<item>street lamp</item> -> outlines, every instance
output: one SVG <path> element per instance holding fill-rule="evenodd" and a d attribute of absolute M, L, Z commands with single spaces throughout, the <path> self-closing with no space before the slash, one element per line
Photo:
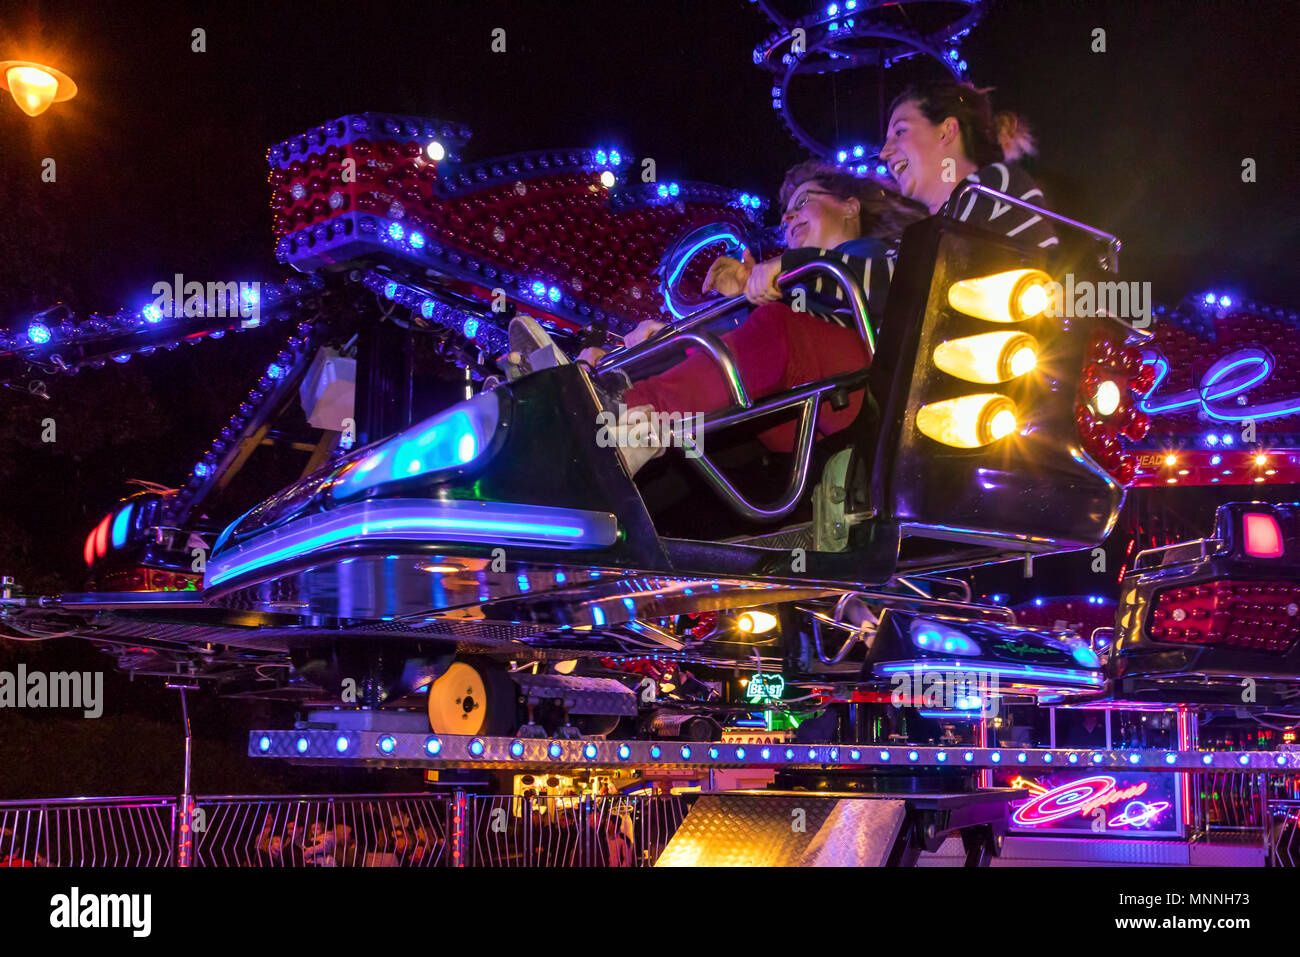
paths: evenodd
<path fill-rule="evenodd" d="M 50 67 L 29 61 L 9 60 L 0 62 L 0 87 L 9 91 L 18 105 L 27 115 L 35 117 L 47 110 L 52 103 L 66 101 L 75 96 L 77 91 L 76 85 L 63 73 Z"/>

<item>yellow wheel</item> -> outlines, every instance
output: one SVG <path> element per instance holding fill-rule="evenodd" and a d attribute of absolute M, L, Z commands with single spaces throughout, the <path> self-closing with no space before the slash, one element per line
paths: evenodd
<path fill-rule="evenodd" d="M 499 735 L 513 733 L 517 694 L 514 684 L 502 667 L 487 659 L 467 658 L 455 661 L 428 689 L 427 707 L 431 731 L 438 734 Z"/>

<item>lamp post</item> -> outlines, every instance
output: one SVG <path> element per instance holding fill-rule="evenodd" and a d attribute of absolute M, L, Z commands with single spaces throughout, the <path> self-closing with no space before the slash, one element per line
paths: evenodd
<path fill-rule="evenodd" d="M 71 79 L 58 70 L 34 62 L 17 60 L 0 61 L 0 87 L 9 91 L 20 108 L 28 115 L 34 117 L 44 112 L 54 103 L 68 100 L 76 95 L 77 88 Z"/>

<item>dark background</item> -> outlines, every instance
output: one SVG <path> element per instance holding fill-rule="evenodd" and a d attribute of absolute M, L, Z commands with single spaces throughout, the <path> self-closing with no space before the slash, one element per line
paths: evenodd
<path fill-rule="evenodd" d="M 9 3 L 0 18 L 0 57 L 50 63 L 78 82 L 79 96 L 34 119 L 0 101 L 0 325 L 24 326 L 31 312 L 62 299 L 81 314 L 143 304 L 153 283 L 179 272 L 206 280 L 281 278 L 272 254 L 265 149 L 296 132 L 348 112 L 379 110 L 460 121 L 475 130 L 466 158 L 537 148 L 606 145 L 657 161 L 660 179 L 699 179 L 772 195 L 786 166 L 803 158 L 768 103 L 771 77 L 752 65 L 751 50 L 770 28 L 757 6 L 745 0 L 179 4 L 169 3 Z M 1153 281 L 1156 300 L 1168 303 L 1211 287 L 1293 307 L 1300 299 L 1300 274 L 1293 266 L 1300 220 L 1295 181 L 1300 144 L 1294 2 L 1004 0 L 996 3 L 962 48 L 977 84 L 995 87 L 995 105 L 1024 113 L 1037 130 L 1041 151 L 1033 166 L 1055 208 L 1121 235 L 1125 278 Z M 82 538 L 136 478 L 177 483 L 278 347 L 260 330 L 50 382 L 48 402 L 0 392 L 0 569 L 33 591 L 80 587 Z M 106 716 L 98 721 L 0 711 L 0 795 L 173 791 L 179 784 L 178 708 L 173 694 L 111 676 Z M 266 717 L 238 703 L 196 704 L 196 790 L 289 789 L 321 778 L 242 758 L 243 730 Z M 803 121 L 820 130 L 872 134 L 879 128 L 859 77 L 829 83 Z M 101 667 L 102 657 L 78 644 L 0 645 L 0 667 Z M 1214 500 L 1190 491 L 1160 502 L 1195 533 Z M 40 421 L 50 415 L 58 423 L 58 442 L 40 443 Z M 507 30 L 507 53 L 490 53 L 490 30 Z M 1241 183 L 1242 158 L 1257 160 L 1258 182 Z M 205 29 L 207 53 L 191 53 L 191 30 Z M 1106 29 L 1108 53 L 1089 51 L 1096 27 Z M 44 157 L 57 161 L 57 182 L 39 180 Z M 901 73 L 884 75 L 886 99 L 894 94 Z M 399 783 L 387 774 L 368 781 L 375 788 Z"/>

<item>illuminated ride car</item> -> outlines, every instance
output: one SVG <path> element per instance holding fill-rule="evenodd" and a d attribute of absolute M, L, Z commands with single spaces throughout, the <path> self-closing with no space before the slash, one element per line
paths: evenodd
<path fill-rule="evenodd" d="M 737 534 L 725 541 L 662 537 L 615 450 L 597 443 L 598 398 L 584 368 L 575 364 L 546 369 L 474 397 L 400 433 L 367 445 L 248 512 L 222 532 L 209 562 L 203 600 L 211 606 L 366 623 L 364 630 L 451 648 L 458 627 L 466 638 L 498 636 L 497 655 L 517 651 L 517 639 L 550 657 L 628 650 L 610 631 L 683 613 L 821 598 L 864 583 L 887 584 L 900 573 L 965 566 L 994 558 L 1094 546 L 1110 532 L 1124 497 L 1120 444 L 1098 421 L 1127 422 L 1139 360 L 1123 345 L 1131 331 L 1117 320 L 1099 316 L 1084 323 L 1047 315 L 1049 275 L 1037 252 L 948 219 L 932 219 L 905 234 L 879 343 L 859 300 L 857 318 L 874 361 L 871 368 L 756 402 L 739 393 L 735 408 L 704 416 L 705 433 L 784 409 L 798 413 L 800 439 L 786 496 L 776 503 L 754 503 L 737 491 L 704 453 L 691 458 L 737 517 Z M 513 732 L 518 681 L 506 684 L 482 656 L 449 664 L 415 653 L 427 665 L 421 677 L 435 731 Z M 873 398 L 811 493 L 815 521 L 783 529 L 779 524 L 805 497 L 818 405 L 838 392 L 867 387 Z M 726 347 L 701 327 L 721 308 L 712 306 L 668 335 L 604 362 L 621 368 L 676 346 L 701 345 L 727 367 Z M 572 701 L 613 689 L 557 675 L 556 684 L 575 684 Z M 1101 381 L 1120 394 L 1120 402 L 1097 408 Z M 666 652 L 681 652 L 681 643 L 661 634 L 647 640 Z M 791 542 L 797 542 L 803 562 L 791 563 Z M 325 642 L 330 649 L 348 635 L 335 632 Z"/>
<path fill-rule="evenodd" d="M 150 485 L 128 495 L 89 532 L 84 543 L 83 557 L 88 569 L 87 589 L 91 591 L 118 592 L 138 592 L 180 590 L 196 591 L 202 587 L 203 559 L 220 528 L 181 528 L 171 527 L 163 518 L 167 501 L 176 494 L 176 490 Z"/>
<path fill-rule="evenodd" d="M 197 660 L 219 648 L 247 659 L 263 687 L 335 704 L 350 685 L 361 708 L 422 700 L 435 731 L 470 733 L 602 733 L 623 722 L 681 724 L 710 711 L 709 695 L 684 695 L 662 714 L 645 707 L 635 678 L 595 661 L 659 657 L 693 667 L 754 668 L 755 643 L 686 633 L 670 625 L 681 616 L 803 603 L 836 604 L 847 591 L 913 592 L 905 579 L 999 560 L 1095 547 L 1113 529 L 1135 468 L 1122 440 L 1140 438 L 1146 422 L 1136 403 L 1153 381 L 1136 346 L 1145 335 L 1109 315 L 1054 315 L 1052 282 L 1113 280 L 1119 244 L 1113 237 L 974 183 L 959 187 L 1055 221 L 1065 241 L 1050 253 L 942 216 L 916 223 L 904 233 L 879 329 L 855 283 L 834 264 L 810 264 L 779 278 L 784 288 L 818 277 L 841 285 L 871 361 L 869 367 L 756 400 L 748 395 L 720 333 L 748 307 L 743 298 L 709 302 L 680 296 L 682 277 L 721 249 L 760 249 L 753 199 L 703 184 L 617 186 L 624 157 L 608 151 L 544 152 L 458 166 L 452 162 L 465 130 L 434 144 L 426 121 L 367 113 L 338 120 L 271 150 L 279 258 L 315 278 L 321 303 L 340 289 L 353 293 L 329 323 L 367 339 L 356 366 L 358 445 L 229 522 L 208 555 L 201 595 L 69 595 L 6 603 L 6 621 L 29 630 L 192 650 Z M 641 346 L 607 354 L 597 371 L 651 372 L 691 348 L 716 360 L 731 391 L 732 405 L 673 428 L 680 445 L 703 434 L 671 468 L 695 475 L 706 497 L 692 504 L 701 521 L 669 530 L 597 426 L 602 407 L 588 369 L 577 363 L 547 368 L 483 392 L 421 420 L 400 415 L 402 345 L 392 334 L 462 337 L 466 349 L 503 351 L 497 283 L 516 307 L 583 327 L 619 312 L 623 326 L 649 315 L 643 280 L 628 285 L 629 251 L 658 241 L 664 305 L 679 321 Z M 756 495 L 719 455 L 729 435 L 793 419 L 798 438 L 774 497 Z M 867 394 L 854 424 L 815 443 L 821 404 L 842 407 L 857 390 Z M 523 261 L 567 277 L 556 283 L 523 280 Z M 390 321 L 400 308 L 411 314 L 404 327 Z M 345 162 L 357 163 L 355 180 L 339 173 Z M 560 230 L 577 252 L 550 241 Z M 950 604 L 941 617 L 971 614 Z"/>
<path fill-rule="evenodd" d="M 891 734 L 911 732 L 917 718 L 963 723 L 997 715 L 1006 703 L 1031 703 L 1040 699 L 1099 695 L 1106 684 L 1099 657 L 1085 638 L 1071 631 L 1019 626 L 1011 609 L 970 603 L 968 596 L 930 598 L 877 593 L 848 593 L 831 606 L 795 602 L 782 613 L 785 656 L 781 672 L 817 699 L 819 708 L 830 706 L 840 722 L 839 734 L 866 743 L 883 743 Z M 908 579 L 914 585 L 924 585 L 926 579 Z M 898 709 L 913 709 L 901 716 Z"/>
<path fill-rule="evenodd" d="M 1234 502 L 1218 507 L 1210 537 L 1142 551 L 1123 581 L 1114 634 L 1108 649 L 1106 668 L 1112 696 L 1120 700 L 1206 703 L 1248 708 L 1279 706 L 1295 694 L 1300 672 L 1300 503 Z"/>

